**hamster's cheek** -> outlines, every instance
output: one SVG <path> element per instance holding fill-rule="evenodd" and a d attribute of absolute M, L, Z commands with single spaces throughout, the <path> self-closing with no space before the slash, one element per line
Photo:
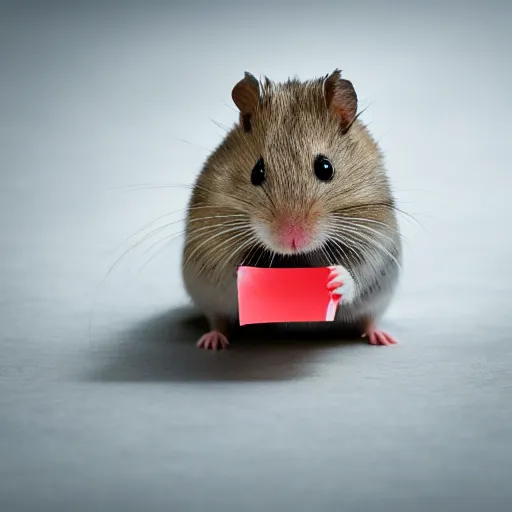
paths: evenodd
<path fill-rule="evenodd" d="M 271 248 L 273 244 L 272 233 L 270 226 L 265 222 L 261 220 L 257 219 L 251 219 L 251 225 L 254 233 L 259 242 L 263 243 L 267 248 Z"/>

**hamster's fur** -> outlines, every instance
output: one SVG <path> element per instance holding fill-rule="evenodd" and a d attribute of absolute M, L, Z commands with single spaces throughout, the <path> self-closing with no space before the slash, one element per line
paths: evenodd
<path fill-rule="evenodd" d="M 199 340 L 198 346 L 205 348 L 226 348 L 231 327 L 238 323 L 236 273 L 239 265 L 287 267 L 332 266 L 331 290 L 342 295 L 335 320 L 341 329 L 356 329 L 373 344 L 391 345 L 397 342 L 393 337 L 377 328 L 377 322 L 388 306 L 398 282 L 402 253 L 394 200 L 379 147 L 357 115 L 357 96 L 351 82 L 342 78 L 339 69 L 327 76 L 304 82 L 294 79 L 279 84 L 264 78 L 260 83 L 249 73 L 233 88 L 232 97 L 240 112 L 240 119 L 209 157 L 195 183 L 188 211 L 182 269 L 186 290 L 208 319 L 211 330 Z"/>

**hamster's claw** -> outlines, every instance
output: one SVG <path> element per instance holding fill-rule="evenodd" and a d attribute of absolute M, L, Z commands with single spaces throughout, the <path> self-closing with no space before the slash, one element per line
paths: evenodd
<path fill-rule="evenodd" d="M 202 336 L 197 343 L 197 347 L 203 349 L 209 350 L 213 350 L 226 349 L 229 343 L 225 335 L 217 331 L 210 331 Z"/>
<path fill-rule="evenodd" d="M 367 337 L 370 344 L 373 345 L 379 345 L 390 346 L 394 345 L 398 343 L 396 339 L 385 331 L 380 330 L 373 328 L 369 328 L 366 332 L 362 337 Z"/>
<path fill-rule="evenodd" d="M 341 296 L 341 302 L 351 302 L 354 297 L 354 282 L 352 277 L 348 271 L 342 266 L 331 266 L 330 268 L 329 280 L 327 284 L 327 288 L 331 293 L 333 295 Z"/>

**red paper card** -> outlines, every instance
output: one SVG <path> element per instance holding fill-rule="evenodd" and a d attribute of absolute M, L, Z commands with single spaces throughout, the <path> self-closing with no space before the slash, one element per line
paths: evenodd
<path fill-rule="evenodd" d="M 242 266 L 238 270 L 238 277 L 237 281 L 238 289 L 239 315 L 240 325 L 263 323 L 302 322 L 332 321 L 339 301 L 339 297 L 332 297 L 327 287 L 330 270 L 324 267 L 320 268 L 287 268 L 283 269 L 246 267 Z"/>

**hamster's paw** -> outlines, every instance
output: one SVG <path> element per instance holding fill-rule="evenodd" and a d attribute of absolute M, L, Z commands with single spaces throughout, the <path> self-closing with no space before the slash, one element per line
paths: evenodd
<path fill-rule="evenodd" d="M 386 332 L 372 327 L 368 329 L 362 337 L 367 337 L 370 344 L 373 345 L 382 345 L 389 346 L 394 345 L 398 343 L 395 338 Z"/>
<path fill-rule="evenodd" d="M 225 335 L 217 331 L 210 331 L 202 336 L 197 343 L 197 347 L 203 349 L 209 350 L 213 350 L 226 349 L 229 343 Z"/>
<path fill-rule="evenodd" d="M 330 268 L 329 280 L 327 284 L 327 287 L 331 294 L 341 296 L 340 303 L 349 303 L 354 301 L 356 289 L 354 280 L 346 268 L 342 266 L 331 266 Z"/>

